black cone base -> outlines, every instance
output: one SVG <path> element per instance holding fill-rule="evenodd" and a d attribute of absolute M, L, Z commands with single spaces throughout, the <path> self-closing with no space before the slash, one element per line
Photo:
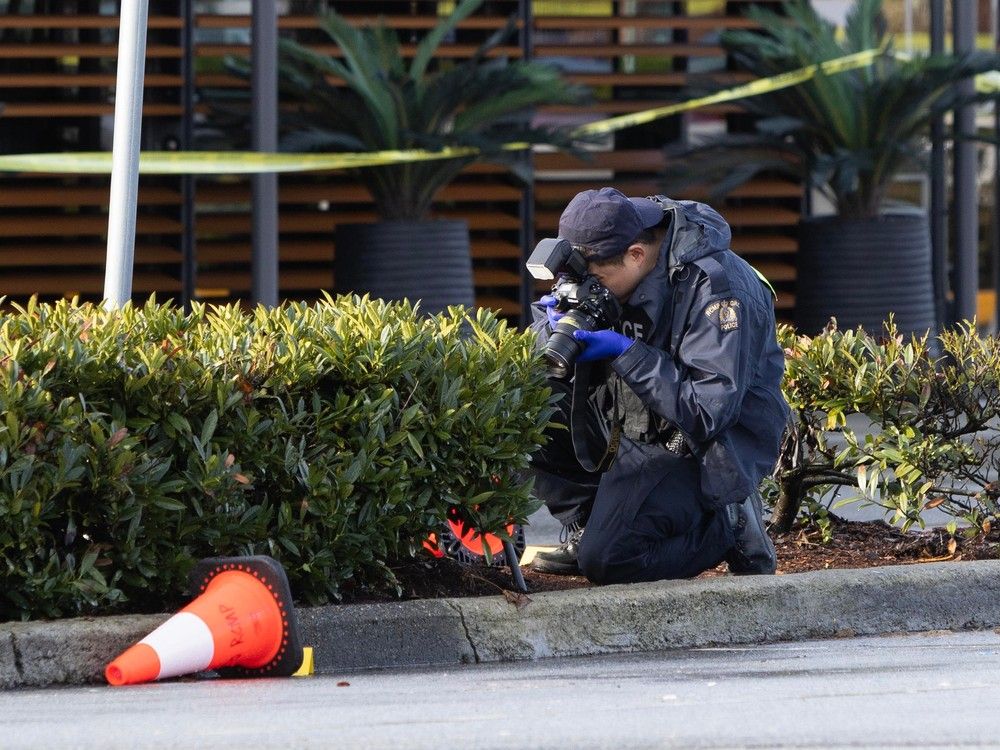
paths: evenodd
<path fill-rule="evenodd" d="M 281 565 L 269 556 L 260 555 L 243 557 L 220 557 L 203 559 L 193 568 L 189 581 L 189 587 L 192 598 L 201 595 L 214 577 L 226 571 L 242 571 L 252 575 L 265 584 L 274 595 L 281 611 L 283 634 L 283 641 L 278 653 L 272 661 L 260 668 L 230 667 L 215 670 L 223 677 L 260 677 L 291 676 L 301 667 L 303 659 L 303 649 L 291 593 L 286 574 Z"/>

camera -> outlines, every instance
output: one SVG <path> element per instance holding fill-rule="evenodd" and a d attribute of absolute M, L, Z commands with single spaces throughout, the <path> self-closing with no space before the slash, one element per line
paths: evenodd
<path fill-rule="evenodd" d="M 609 328 L 621 318 L 622 308 L 615 296 L 586 270 L 588 262 L 581 250 L 563 238 L 547 238 L 539 242 L 526 263 L 528 270 L 535 279 L 556 279 L 550 293 L 557 301 L 555 309 L 565 313 L 554 329 L 542 353 L 552 377 L 565 378 L 571 373 L 575 361 L 585 347 L 572 336 L 575 329 L 590 331 Z"/>

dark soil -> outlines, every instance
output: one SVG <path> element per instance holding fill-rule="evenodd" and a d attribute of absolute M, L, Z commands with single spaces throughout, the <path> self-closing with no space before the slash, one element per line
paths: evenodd
<path fill-rule="evenodd" d="M 814 529 L 796 529 L 790 533 L 773 537 L 778 555 L 778 575 L 824 569 L 849 568 L 863 568 L 890 565 L 1000 558 L 1000 534 L 994 531 L 967 539 L 960 535 L 954 539 L 943 529 L 904 532 L 881 521 L 869 522 L 845 521 L 831 514 L 832 541 L 824 544 L 820 532 Z M 704 572 L 703 577 L 725 574 L 727 569 L 724 563 L 714 570 Z"/>
<path fill-rule="evenodd" d="M 1000 532 L 995 531 L 968 539 L 951 537 L 942 529 L 904 532 L 883 522 L 851 522 L 831 516 L 832 540 L 824 545 L 819 531 L 800 528 L 774 538 L 778 556 L 778 574 L 841 568 L 865 568 L 877 566 L 980 559 L 1000 559 Z M 402 599 L 414 599 L 494 595 L 506 592 L 512 603 L 519 604 L 511 574 L 506 568 L 470 567 L 446 558 L 413 561 L 393 569 L 402 586 Z M 530 593 L 588 587 L 593 585 L 582 577 L 547 575 L 532 571 L 530 565 L 523 568 L 523 574 Z M 727 564 L 723 564 L 698 576 L 704 578 L 728 575 Z M 390 597 L 352 596 L 349 601 L 387 601 Z"/>

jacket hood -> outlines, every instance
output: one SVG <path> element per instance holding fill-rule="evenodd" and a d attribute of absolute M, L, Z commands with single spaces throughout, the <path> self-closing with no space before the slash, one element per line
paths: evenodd
<path fill-rule="evenodd" d="M 670 249 L 670 268 L 682 265 L 714 253 L 729 249 L 731 240 L 731 229 L 723 217 L 713 207 L 700 202 L 681 200 L 680 201 L 659 197 L 662 204 L 674 212 L 673 232 Z"/>

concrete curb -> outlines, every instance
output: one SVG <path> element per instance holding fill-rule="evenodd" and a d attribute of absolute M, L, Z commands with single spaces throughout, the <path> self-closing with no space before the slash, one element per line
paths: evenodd
<path fill-rule="evenodd" d="M 815 572 L 771 577 L 722 578 L 626 585 L 533 594 L 528 605 L 519 610 L 501 596 L 307 608 L 299 610 L 305 643 L 314 646 L 317 673 L 327 674 L 367 668 L 440 665 L 659 650 L 711 645 L 744 644 L 834 636 L 1000 627 L 1000 561 L 972 561 Z M 0 689 L 101 682 L 104 665 L 122 650 L 154 629 L 168 615 L 148 615 L 0 624 Z"/>

